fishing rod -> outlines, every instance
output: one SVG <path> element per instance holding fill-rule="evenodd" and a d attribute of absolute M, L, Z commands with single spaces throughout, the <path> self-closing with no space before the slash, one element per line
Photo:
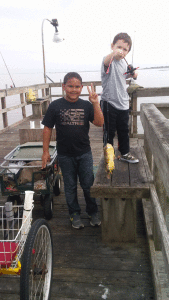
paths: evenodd
<path fill-rule="evenodd" d="M 1 52 L 0 53 L 1 55 L 5 65 L 10 77 L 13 84 L 13 87 L 15 87 L 15 85 L 12 78 L 7 66 Z M 11 85 L 11 87 L 12 87 L 12 86 Z"/>
<path fill-rule="evenodd" d="M 134 37 L 133 44 L 132 59 L 132 64 L 128 64 L 127 60 L 124 58 L 125 62 L 126 60 L 127 66 L 127 72 L 123 74 L 125 75 L 128 74 L 131 74 L 133 76 L 134 75 L 134 71 L 138 69 L 140 67 L 134 68 L 133 67 L 133 63 L 134 53 L 134 49 L 135 35 L 136 31 L 134 31 Z"/>

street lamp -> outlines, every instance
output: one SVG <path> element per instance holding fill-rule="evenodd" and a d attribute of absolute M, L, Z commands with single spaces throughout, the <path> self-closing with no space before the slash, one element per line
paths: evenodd
<path fill-rule="evenodd" d="M 59 36 L 59 33 L 57 27 L 59 26 L 58 23 L 57 19 L 52 19 L 52 21 L 48 20 L 49 19 L 44 19 L 42 23 L 42 46 L 43 60 L 44 76 L 44 81 L 46 84 L 46 74 L 45 59 L 44 43 L 43 27 L 44 21 L 46 20 L 55 27 L 55 31 L 53 39 L 53 43 L 54 42 L 58 43 L 63 41 L 64 39 Z"/>

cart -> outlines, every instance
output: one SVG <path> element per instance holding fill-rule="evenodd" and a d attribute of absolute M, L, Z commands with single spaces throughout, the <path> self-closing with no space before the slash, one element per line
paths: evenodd
<path fill-rule="evenodd" d="M 53 267 L 53 244 L 51 230 L 46 220 L 44 219 L 37 219 L 31 226 L 32 220 L 33 200 L 27 208 L 25 205 L 19 205 L 13 206 L 11 202 L 6 202 L 4 206 L 0 206 L 0 275 L 20 275 L 20 300 L 33 300 L 38 299 L 49 300 L 50 296 Z"/>
<path fill-rule="evenodd" d="M 43 142 L 27 142 L 26 144 L 19 145 L 8 154 L 4 157 L 4 161 L 0 166 L 1 167 L 0 178 L 1 192 L 3 196 L 6 195 L 7 197 L 7 201 L 11 202 L 15 205 L 19 205 L 23 203 L 23 199 L 22 196 L 26 190 L 30 190 L 34 191 L 36 195 L 39 195 L 41 204 L 44 208 L 44 215 L 47 220 L 51 219 L 53 214 L 53 195 L 59 196 L 60 192 L 61 178 L 61 174 L 60 169 L 58 163 L 56 146 L 56 142 L 50 142 L 49 149 L 51 160 L 47 165 L 45 169 L 41 169 L 42 161 L 41 159 L 43 151 Z"/>

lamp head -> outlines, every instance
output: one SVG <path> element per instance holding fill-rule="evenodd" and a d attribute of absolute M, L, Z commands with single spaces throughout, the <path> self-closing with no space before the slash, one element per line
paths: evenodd
<path fill-rule="evenodd" d="M 57 19 L 52 19 L 51 23 L 54 27 L 59 26 Z"/>
<path fill-rule="evenodd" d="M 60 36 L 57 28 L 59 25 L 57 19 L 52 19 L 51 23 L 55 28 L 55 34 L 54 32 L 53 42 L 54 42 L 58 43 L 63 41 L 64 39 L 61 37 Z"/>
<path fill-rule="evenodd" d="M 57 31 L 54 33 L 53 42 L 58 43 L 63 41 L 64 39 L 60 36 L 58 31 Z"/>

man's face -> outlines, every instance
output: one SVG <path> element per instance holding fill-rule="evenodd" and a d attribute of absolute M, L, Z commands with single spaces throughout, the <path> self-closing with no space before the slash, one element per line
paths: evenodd
<path fill-rule="evenodd" d="M 66 95 L 66 97 L 65 97 L 67 101 L 72 102 L 76 102 L 78 99 L 81 93 L 83 87 L 79 79 L 75 78 L 72 78 L 68 80 L 66 84 L 63 84 L 63 90 L 65 91 Z"/>
<path fill-rule="evenodd" d="M 121 59 L 125 57 L 128 53 L 129 52 L 129 48 L 130 48 L 128 43 L 127 43 L 123 40 L 119 40 L 114 44 L 112 44 L 112 50 L 116 52 L 121 55 Z"/>

